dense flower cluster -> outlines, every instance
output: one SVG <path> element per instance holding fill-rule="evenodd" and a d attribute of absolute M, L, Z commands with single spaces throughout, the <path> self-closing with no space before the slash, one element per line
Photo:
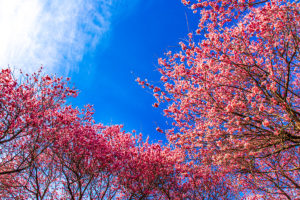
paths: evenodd
<path fill-rule="evenodd" d="M 9 199 L 162 199 L 297 199 L 300 195 L 300 75 L 299 49 L 300 43 L 300 10 L 299 1 L 275 0 L 237 0 L 233 1 L 209 0 L 182 0 L 182 3 L 201 16 L 195 34 L 189 32 L 187 42 L 180 42 L 180 52 L 167 52 L 165 58 L 159 59 L 162 86 L 158 87 L 138 78 L 137 83 L 152 90 L 157 101 L 153 106 L 158 107 L 166 105 L 164 114 L 174 120 L 172 129 L 166 130 L 157 127 L 157 131 L 167 135 L 169 145 L 153 144 L 143 140 L 142 136 L 124 132 L 121 125 L 105 126 L 94 122 L 93 115 L 93 108 L 87 104 L 83 109 L 76 108 L 66 103 L 67 98 L 77 96 L 77 91 L 69 87 L 69 79 L 47 76 L 43 76 L 40 71 L 32 75 L 22 74 L 16 79 L 10 69 L 0 70 L 0 199 Z"/>
<path fill-rule="evenodd" d="M 31 75 L 20 75 L 18 80 L 9 69 L 5 69 L 0 72 L 0 107 L 1 111 L 0 132 L 0 199 L 7 199 L 152 199 L 172 199 L 195 198 L 196 188 L 202 186 L 203 181 L 210 179 L 215 183 L 201 196 L 210 195 L 217 195 L 222 194 L 214 186 L 221 179 L 201 176 L 193 185 L 191 180 L 198 172 L 194 173 L 185 162 L 183 151 L 159 144 L 151 144 L 147 141 L 143 142 L 141 134 L 136 136 L 122 131 L 122 126 L 105 126 L 101 124 L 96 124 L 93 119 L 93 108 L 87 104 L 84 109 L 74 108 L 66 103 L 66 98 L 77 95 L 76 91 L 68 87 L 68 81 L 61 78 L 42 76 L 41 72 Z"/>
<path fill-rule="evenodd" d="M 238 183 L 247 194 L 246 188 L 262 198 L 294 199 L 300 195 L 300 163 L 299 149 L 300 143 L 300 111 L 299 106 L 300 98 L 299 51 L 300 11 L 299 3 L 278 0 L 264 1 L 199 1 L 195 4 L 191 1 L 183 1 L 185 5 L 190 5 L 192 10 L 201 14 L 197 33 L 201 34 L 200 41 L 196 43 L 197 36 L 190 33 L 188 43 L 181 42 L 181 51 L 177 53 L 168 52 L 165 58 L 158 61 L 161 66 L 160 71 L 164 85 L 161 89 L 154 91 L 154 95 L 158 101 L 155 107 L 164 102 L 168 102 L 168 106 L 165 110 L 165 115 L 174 119 L 175 130 L 169 130 L 169 140 L 186 151 L 189 159 L 194 159 L 207 166 L 215 166 L 225 176 L 229 175 L 237 177 Z"/>

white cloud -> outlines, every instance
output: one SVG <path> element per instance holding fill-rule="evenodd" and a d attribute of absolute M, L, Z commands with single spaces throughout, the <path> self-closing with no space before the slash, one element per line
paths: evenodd
<path fill-rule="evenodd" d="M 0 0 L 0 68 L 9 66 L 11 67 L 20 68 L 25 71 L 30 72 L 36 71 L 42 64 L 49 73 L 61 72 L 59 73 L 68 73 L 68 71 L 76 69 L 77 63 L 81 61 L 84 54 L 87 50 L 94 47 L 99 41 L 104 33 L 109 30 L 111 14 L 112 0 Z"/>

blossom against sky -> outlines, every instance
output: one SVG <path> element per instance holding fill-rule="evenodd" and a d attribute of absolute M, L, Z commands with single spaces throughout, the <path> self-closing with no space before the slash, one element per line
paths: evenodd
<path fill-rule="evenodd" d="M 146 78 L 153 81 L 159 81 L 159 74 L 157 70 L 157 59 L 169 50 L 177 50 L 178 42 L 183 39 L 187 38 L 188 26 L 192 26 L 193 16 L 190 11 L 182 5 L 180 0 L 88 0 L 29 0 L 25 1 L 11 0 L 0 0 L 0 64 L 2 68 L 9 66 L 13 68 L 19 68 L 27 72 L 34 72 L 43 64 L 46 73 L 62 75 L 71 77 L 72 82 L 80 92 L 79 96 L 70 102 L 75 105 L 82 106 L 88 104 L 94 105 L 96 121 L 106 124 L 124 124 L 124 128 L 129 131 L 134 129 L 156 141 L 165 137 L 155 130 L 157 126 L 166 127 L 166 119 L 162 115 L 162 109 L 153 108 L 152 105 L 155 101 L 152 95 L 142 88 L 134 81 L 137 77 Z"/>

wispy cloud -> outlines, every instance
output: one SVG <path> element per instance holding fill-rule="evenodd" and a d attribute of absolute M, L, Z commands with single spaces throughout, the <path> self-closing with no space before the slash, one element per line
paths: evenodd
<path fill-rule="evenodd" d="M 28 72 L 33 72 L 42 65 L 46 68 L 47 72 L 53 73 L 55 72 L 66 73 L 70 70 L 76 69 L 77 63 L 81 61 L 84 54 L 87 50 L 94 47 L 99 41 L 105 32 L 109 30 L 112 12 L 113 0 L 28 0 L 24 1 L 16 0 L 0 0 L 0 68 L 9 66 L 22 69 Z"/>

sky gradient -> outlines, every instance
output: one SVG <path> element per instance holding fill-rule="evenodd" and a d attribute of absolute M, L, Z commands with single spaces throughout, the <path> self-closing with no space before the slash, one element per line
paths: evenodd
<path fill-rule="evenodd" d="M 135 129 L 138 133 L 142 132 L 145 137 L 149 136 L 151 141 L 164 140 L 164 136 L 155 130 L 157 126 L 167 128 L 166 119 L 163 115 L 162 108 L 153 108 L 151 104 L 155 103 L 155 99 L 149 91 L 140 87 L 135 81 L 136 77 L 146 78 L 154 84 L 158 84 L 160 76 L 157 70 L 157 59 L 163 56 L 169 50 L 178 51 L 178 42 L 186 38 L 189 31 L 194 29 L 197 17 L 182 5 L 180 0 L 127 0 L 123 1 L 117 0 L 104 1 L 80 0 L 75 4 L 70 0 L 53 1 L 29 0 L 21 4 L 14 0 L 8 1 L 0 0 L 0 26 L 3 31 L 0 35 L 1 39 L 0 48 L 0 63 L 1 67 L 11 66 L 31 73 L 43 65 L 47 73 L 71 77 L 72 83 L 80 92 L 78 97 L 69 102 L 75 106 L 81 107 L 86 104 L 94 105 L 96 121 L 107 125 L 116 124 L 124 124 L 124 130 L 129 131 Z"/>

